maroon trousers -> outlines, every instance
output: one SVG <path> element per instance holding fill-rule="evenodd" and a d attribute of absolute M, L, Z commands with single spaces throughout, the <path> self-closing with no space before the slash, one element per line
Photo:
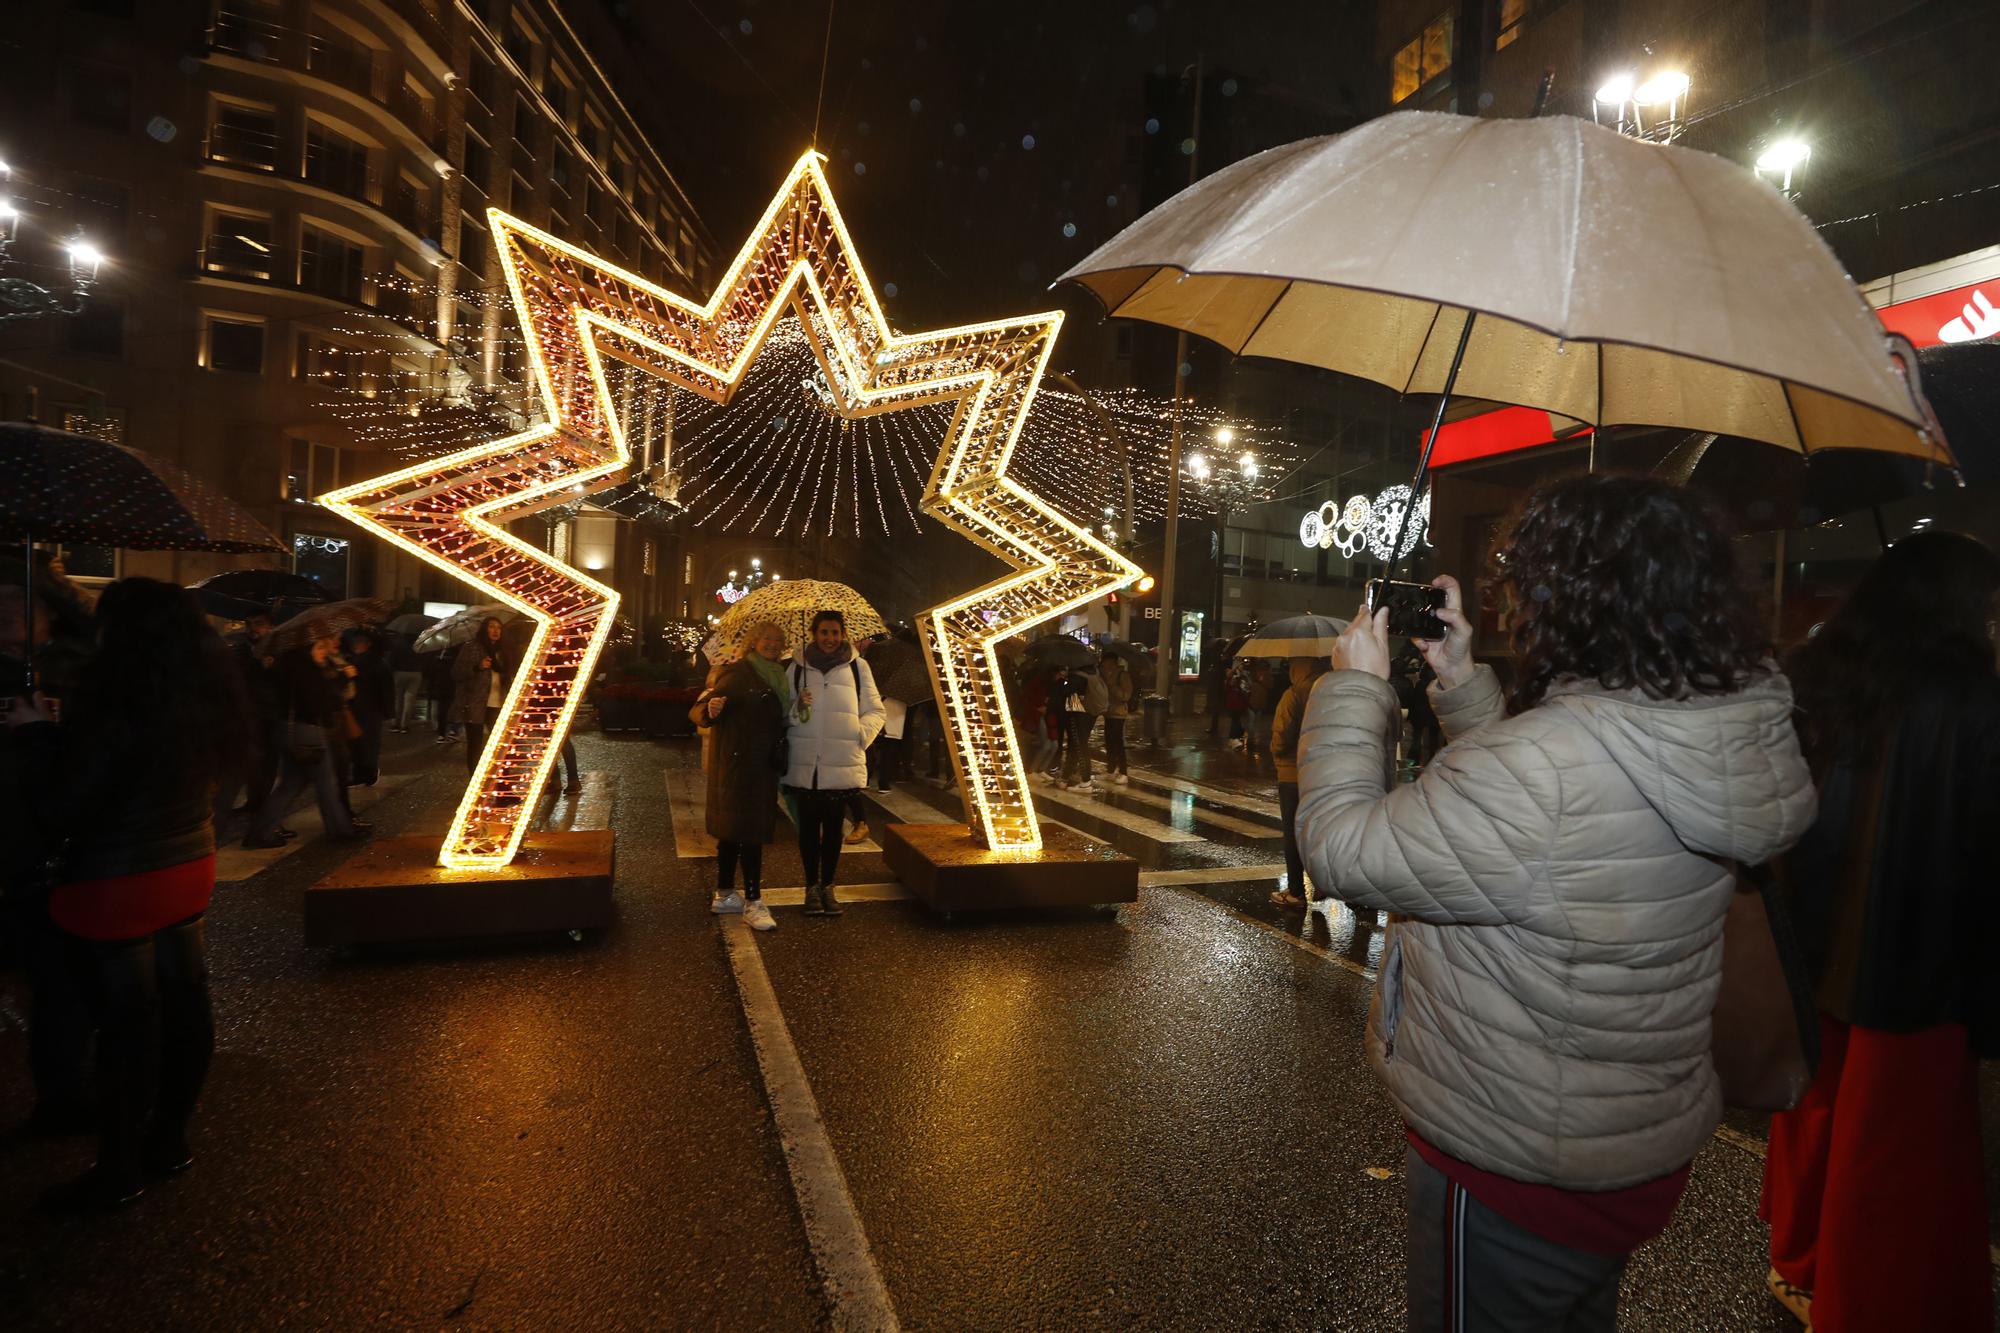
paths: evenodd
<path fill-rule="evenodd" d="M 1868 1333 L 1889 1328 L 1984 1333 L 1992 1328 L 1991 1274 L 1977 1095 L 1977 1067 L 1964 1026 L 1946 1024 L 1907 1034 L 1853 1026 L 1821 1015 L 1822 1057 L 1814 1082 L 1796 1109 L 1773 1116 L 1759 1213 L 1771 1226 L 1771 1264 L 1785 1280 L 1813 1293 L 1812 1326 L 1819 1333 Z"/>

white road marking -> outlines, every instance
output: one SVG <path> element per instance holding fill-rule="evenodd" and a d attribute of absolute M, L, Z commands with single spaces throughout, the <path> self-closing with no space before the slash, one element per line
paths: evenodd
<path fill-rule="evenodd" d="M 697 766 L 670 762 L 665 771 L 667 798 L 672 818 L 677 855 L 682 858 L 712 857 L 717 854 L 716 840 L 707 833 L 705 826 L 705 776 Z"/>
<path fill-rule="evenodd" d="M 241 882 L 250 879 L 300 848 L 313 842 L 324 829 L 316 801 L 308 794 L 306 803 L 287 814 L 283 822 L 300 834 L 280 848 L 253 849 L 242 847 L 239 840 L 217 848 L 217 884 Z M 349 798 L 356 815 L 363 815 L 420 774 L 383 775 L 374 787 L 354 787 L 349 789 Z"/>
<path fill-rule="evenodd" d="M 1073 812 L 1089 815 L 1162 844 L 1208 841 L 1200 835 L 1177 829 L 1157 821 L 1098 802 L 1087 800 L 1073 793 L 1057 790 L 1052 786 L 1036 786 L 1031 789 L 1032 799 L 1038 807 L 1046 804 L 1058 806 Z"/>
<path fill-rule="evenodd" d="M 1140 884 L 1144 887 L 1160 887 L 1239 882 L 1281 878 L 1287 870 L 1283 863 L 1240 866 L 1195 867 L 1171 870 L 1141 871 Z"/>
<path fill-rule="evenodd" d="M 1108 797 L 1113 795 L 1174 812 L 1184 811 L 1196 821 L 1213 825 L 1248 837 L 1260 839 L 1282 839 L 1283 831 L 1266 823 L 1256 823 L 1197 805 L 1184 793 L 1161 795 L 1154 792 L 1135 790 L 1132 786 L 1114 787 L 1100 790 L 1100 796 Z"/>
<path fill-rule="evenodd" d="M 1281 808 L 1276 800 L 1253 796 L 1181 778 L 1158 774 L 1148 770 L 1136 770 L 1130 773 L 1133 782 L 1166 791 L 1178 792 L 1211 801 L 1216 804 L 1275 819 L 1281 818 Z"/>
<path fill-rule="evenodd" d="M 915 823 L 948 823 L 959 822 L 950 815 L 940 811 L 921 798 L 901 790 L 892 790 L 887 792 L 876 791 L 868 793 L 869 797 L 895 817 L 898 822 Z"/>
<path fill-rule="evenodd" d="M 910 891 L 899 882 L 875 882 L 858 884 L 835 883 L 835 887 L 841 904 L 905 901 L 912 898 Z M 762 901 L 769 907 L 798 907 L 804 905 L 804 886 L 778 888 L 765 887 L 762 891 Z"/>
<path fill-rule="evenodd" d="M 753 935 L 739 916 L 722 918 L 722 934 L 804 1225 L 831 1308 L 831 1322 L 836 1329 L 892 1333 L 900 1327 L 888 1290 L 877 1267 L 868 1240 Z"/>

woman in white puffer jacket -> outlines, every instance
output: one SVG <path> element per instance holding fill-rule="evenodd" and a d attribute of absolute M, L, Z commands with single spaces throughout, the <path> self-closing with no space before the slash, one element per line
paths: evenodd
<path fill-rule="evenodd" d="M 887 715 L 870 669 L 847 641 L 844 617 L 836 610 L 822 610 L 813 619 L 811 635 L 787 670 L 793 704 L 788 721 L 788 759 L 784 785 L 795 802 L 806 885 L 805 913 L 809 915 L 838 915 L 841 911 L 833 888 L 842 842 L 844 812 L 848 798 L 867 785 L 867 748 L 882 731 Z"/>

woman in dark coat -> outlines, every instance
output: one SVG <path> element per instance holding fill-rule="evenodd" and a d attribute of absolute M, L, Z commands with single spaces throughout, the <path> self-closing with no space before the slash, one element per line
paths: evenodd
<path fill-rule="evenodd" d="M 790 704 L 784 665 L 787 654 L 787 638 L 778 626 L 765 621 L 750 628 L 744 657 L 728 665 L 694 705 L 690 715 L 710 736 L 706 789 L 706 829 L 718 842 L 718 885 L 711 909 L 718 914 L 741 912 L 752 929 L 771 930 L 776 924 L 761 900 L 762 850 L 774 835 L 779 783 L 783 767 L 779 754 Z M 734 888 L 735 870 L 740 861 L 744 885 L 740 896 Z"/>
<path fill-rule="evenodd" d="M 516 663 L 503 649 L 503 622 L 497 617 L 487 617 L 478 635 L 458 649 L 451 672 L 457 685 L 451 717 L 464 727 L 468 773 L 475 770 L 484 745 L 487 731 L 497 717 L 513 675 Z"/>
<path fill-rule="evenodd" d="M 36 773 L 25 812 L 58 846 L 48 905 L 98 1028 L 96 1081 L 99 1140 L 97 1162 L 85 1175 L 46 1194 L 44 1205 L 60 1212 L 115 1207 L 135 1201 L 150 1177 L 177 1174 L 192 1165 L 186 1132 L 212 1056 L 215 1039 L 202 924 L 217 874 L 211 800 L 224 760 L 239 752 L 247 732 L 226 651 L 185 589 L 148 579 L 129 578 L 109 586 L 98 604 L 99 644 L 55 724 L 40 698 L 16 701 L 6 718 Z"/>
<path fill-rule="evenodd" d="M 2000 557 L 1972 537 L 1927 531 L 1896 542 L 1862 578 L 1840 609 L 1790 663 L 1802 740 L 1819 789 L 1819 819 L 1782 863 L 1820 1009 L 1821 1061 L 1798 1107 L 1772 1117 L 1760 1212 L 1771 1225 L 1770 1289 L 1803 1322 L 1832 1333 L 1866 1329 L 1989 1329 L 1993 1324 L 1977 1061 L 2000 1055 L 2000 910 L 1995 907 L 1991 838 L 2000 821 L 2000 672 L 1996 672 L 1996 621 L 2000 621 Z"/>

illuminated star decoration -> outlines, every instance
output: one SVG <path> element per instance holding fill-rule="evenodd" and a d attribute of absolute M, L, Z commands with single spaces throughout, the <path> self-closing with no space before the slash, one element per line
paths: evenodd
<path fill-rule="evenodd" d="M 579 696 L 611 625 L 617 594 L 505 532 L 504 523 L 614 480 L 630 458 L 604 365 L 612 357 L 721 403 L 729 400 L 780 316 L 790 307 L 799 316 L 838 412 L 856 418 L 926 403 L 958 403 L 924 497 L 924 508 L 1013 566 L 1014 573 L 919 616 L 977 837 L 989 848 L 1033 850 L 1041 841 L 1000 682 L 999 641 L 1135 580 L 1140 570 L 1006 474 L 1062 319 L 1055 313 L 903 336 L 888 325 L 835 206 L 818 154 L 808 153 L 798 161 L 706 305 L 698 305 L 495 210 L 489 216 L 548 421 L 530 430 L 332 493 L 322 503 L 483 589 L 532 618 L 537 627 L 439 858 L 445 866 L 504 866 L 517 851 Z"/>

